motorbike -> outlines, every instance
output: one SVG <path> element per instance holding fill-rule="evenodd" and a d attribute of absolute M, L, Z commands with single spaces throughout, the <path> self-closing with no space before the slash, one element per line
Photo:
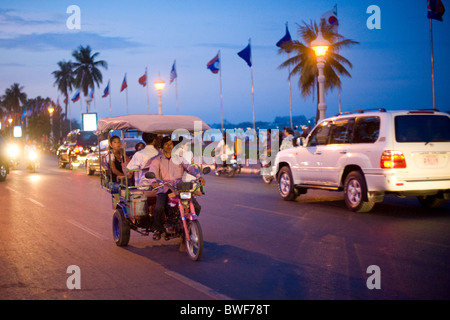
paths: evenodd
<path fill-rule="evenodd" d="M 235 174 L 241 172 L 242 165 L 238 163 L 238 158 L 236 153 L 227 156 L 227 160 L 222 164 L 217 164 L 216 166 L 215 175 L 220 176 L 221 174 L 225 174 L 229 177 L 234 177 Z"/>
<path fill-rule="evenodd" d="M 260 157 L 261 173 L 262 178 L 263 180 L 266 184 L 270 184 L 274 179 L 274 178 L 271 173 L 272 169 L 270 159 L 270 148 L 267 152 L 267 154 Z"/>
<path fill-rule="evenodd" d="M 36 150 L 31 150 L 26 153 L 27 160 L 27 169 L 31 170 L 30 171 L 30 172 L 35 173 L 37 168 L 39 168 L 38 154 Z"/>

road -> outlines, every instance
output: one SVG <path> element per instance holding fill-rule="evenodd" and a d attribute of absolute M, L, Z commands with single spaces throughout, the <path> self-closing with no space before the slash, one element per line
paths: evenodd
<path fill-rule="evenodd" d="M 128 248 L 117 248 L 112 239 L 111 223 L 113 210 L 109 194 L 100 188 L 98 175 L 87 176 L 82 167 L 71 170 L 57 168 L 56 156 L 44 155 L 37 173 L 29 173 L 22 167 L 11 172 L 6 181 L 0 184 L 0 299 L 68 299 L 235 300 L 388 299 L 450 299 L 450 202 L 442 209 L 430 211 L 419 206 L 416 199 L 388 197 L 369 214 L 356 214 L 346 210 L 342 193 L 323 191 L 310 191 L 293 202 L 285 202 L 278 196 L 275 183 L 265 185 L 259 175 L 241 174 L 231 178 L 207 175 L 206 195 L 199 200 L 202 206 L 200 217 L 205 241 L 205 248 L 201 262 L 191 262 L 185 253 L 179 253 L 177 240 L 159 241 L 133 233 Z M 79 268 L 80 289 L 68 289 L 68 279 L 72 277 L 71 265 Z M 368 283 L 378 283 L 380 288 L 368 289 Z"/>

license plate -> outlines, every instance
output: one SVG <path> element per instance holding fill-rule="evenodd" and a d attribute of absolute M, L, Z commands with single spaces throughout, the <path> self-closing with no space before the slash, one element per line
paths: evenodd
<path fill-rule="evenodd" d="M 435 166 L 439 165 L 439 160 L 438 156 L 434 155 L 425 155 L 423 159 L 423 164 L 426 166 Z"/>

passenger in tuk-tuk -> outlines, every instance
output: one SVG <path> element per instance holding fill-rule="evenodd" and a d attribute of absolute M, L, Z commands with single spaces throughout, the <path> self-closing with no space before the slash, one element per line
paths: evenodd
<path fill-rule="evenodd" d="M 165 182 L 173 182 L 182 178 L 183 172 L 186 172 L 200 179 L 201 184 L 205 186 L 205 181 L 201 176 L 200 171 L 195 167 L 189 164 L 177 161 L 172 161 L 172 157 L 173 143 L 170 136 L 166 136 L 162 140 L 161 144 L 163 153 L 153 159 L 150 166 L 149 171 L 154 173 L 157 179 L 163 180 Z M 153 240 L 159 240 L 161 237 L 161 233 L 164 232 L 163 224 L 162 220 L 167 202 L 169 193 L 172 192 L 166 184 L 163 188 L 158 189 L 156 204 L 154 212 L 154 224 L 153 224 L 155 231 L 153 235 Z M 196 214 L 199 215 L 201 208 L 196 199 L 192 198 Z M 152 182 L 152 186 L 155 188 L 160 185 L 156 182 Z"/>
<path fill-rule="evenodd" d="M 110 142 L 109 146 L 110 150 L 110 154 L 105 157 L 107 168 L 111 170 L 112 178 L 112 183 L 117 183 L 118 181 L 117 177 L 124 177 L 123 166 L 130 161 L 130 160 L 127 156 L 123 154 L 123 150 L 121 147 L 121 141 L 119 136 L 115 135 L 110 138 Z M 112 163 L 112 165 L 109 165 L 110 160 Z M 124 163 L 125 160 L 125 164 Z"/>
<path fill-rule="evenodd" d="M 127 166 L 127 170 L 135 170 L 140 169 L 140 171 L 135 171 L 134 174 L 135 185 L 138 186 L 143 184 L 142 180 L 147 170 L 143 169 L 148 169 L 148 165 L 149 160 L 157 156 L 160 152 L 156 149 L 154 145 L 156 142 L 157 135 L 149 132 L 145 132 L 142 134 L 142 138 L 146 145 L 145 148 L 135 153 L 130 161 Z M 132 172 L 128 173 L 128 178 L 132 178 Z"/>

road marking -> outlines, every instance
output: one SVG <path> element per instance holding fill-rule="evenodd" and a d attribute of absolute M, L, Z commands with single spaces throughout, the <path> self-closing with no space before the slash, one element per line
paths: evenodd
<path fill-rule="evenodd" d="M 7 187 L 5 188 L 13 192 L 17 193 L 18 192 L 14 189 L 10 187 Z"/>
<path fill-rule="evenodd" d="M 43 208 L 45 208 L 45 205 L 36 200 L 35 200 L 31 198 L 27 198 L 28 200 L 34 203 Z"/>
<path fill-rule="evenodd" d="M 233 299 L 225 295 L 221 294 L 206 286 L 200 283 L 190 279 L 176 272 L 170 271 L 165 271 L 165 274 L 191 287 L 198 291 L 199 291 L 207 295 L 216 300 L 233 300 Z"/>
<path fill-rule="evenodd" d="M 281 212 L 264 209 L 255 207 L 248 206 L 237 204 L 235 204 L 235 206 L 244 208 L 254 210 L 270 213 L 284 216 L 292 218 L 295 218 L 304 219 L 303 217 L 295 216 L 291 215 Z"/>
<path fill-rule="evenodd" d="M 104 236 L 101 234 L 89 228 L 74 220 L 66 220 L 70 223 L 87 232 L 92 235 L 101 240 L 109 240 L 109 238 Z"/>

